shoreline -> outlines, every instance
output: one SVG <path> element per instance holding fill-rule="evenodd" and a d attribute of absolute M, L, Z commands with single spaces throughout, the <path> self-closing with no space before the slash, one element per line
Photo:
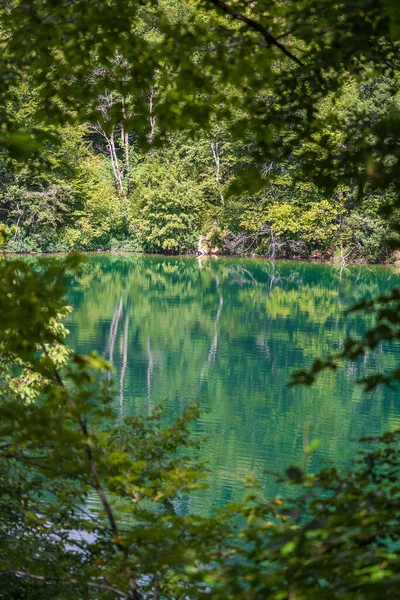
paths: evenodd
<path fill-rule="evenodd" d="M 86 250 L 32 251 L 20 252 L 4 250 L 0 253 L 4 256 L 47 256 L 56 255 L 79 254 L 85 255 L 100 254 L 126 255 L 127 254 L 148 256 L 173 257 L 184 257 L 202 259 L 216 259 L 227 258 L 246 259 L 263 260 L 271 262 L 280 261 L 306 262 L 320 264 L 342 265 L 344 266 L 348 265 L 391 266 L 400 267 L 400 260 L 373 261 L 369 261 L 365 259 L 355 259 L 351 260 L 347 259 L 343 261 L 339 258 L 333 257 L 328 258 L 312 256 L 283 256 L 272 258 L 264 255 L 252 253 L 250 254 L 238 254 L 216 253 L 204 254 L 197 252 L 189 253 L 160 253 L 142 252 L 135 250 L 111 250 L 95 249 L 93 250 Z"/>

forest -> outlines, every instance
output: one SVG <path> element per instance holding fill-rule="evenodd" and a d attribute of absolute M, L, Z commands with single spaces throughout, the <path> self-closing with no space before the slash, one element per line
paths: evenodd
<path fill-rule="evenodd" d="M 6 600 L 203 600 L 377 600 L 400 597 L 400 429 L 396 411 L 399 381 L 400 299 L 396 267 L 346 268 L 346 261 L 395 261 L 400 245 L 400 106 L 400 7 L 395 0 L 13 0 L 0 3 L 0 149 L 1 155 L 0 370 L 0 596 Z M 267 495 L 258 478 L 266 474 L 245 464 L 234 474 L 236 490 L 217 508 L 196 512 L 196 502 L 207 491 L 207 471 L 216 479 L 227 455 L 239 452 L 230 432 L 220 431 L 217 446 L 207 451 L 200 430 L 207 418 L 201 388 L 219 347 L 229 348 L 215 368 L 233 372 L 228 396 L 217 378 L 209 384 L 219 418 L 224 411 L 239 423 L 235 441 L 273 448 L 277 457 L 288 445 L 303 445 L 304 463 L 279 469 L 279 460 L 268 473 L 284 493 Z M 124 383 L 130 376 L 127 353 L 138 349 L 140 401 L 149 391 L 160 348 L 180 351 L 176 363 L 165 353 L 174 385 L 165 384 L 161 401 L 142 410 L 123 410 Z M 338 434 L 329 450 L 332 460 L 318 469 L 310 468 L 318 445 L 305 428 L 302 440 L 293 431 L 307 409 Z M 70 250 L 126 250 L 149 253 L 255 254 L 268 258 L 251 267 L 245 258 L 220 260 L 117 254 L 88 258 Z M 382 425 L 380 432 L 358 439 L 356 452 L 348 452 L 349 436 L 363 436 L 360 423 L 353 423 L 359 414 Z M 274 258 L 338 259 L 338 265 L 283 264 L 278 277 Z M 197 390 L 195 400 L 174 396 L 178 379 Z M 16 257 L 9 252 L 69 252 L 57 257 Z M 343 415 L 339 394 L 347 387 L 351 413 Z M 107 348 L 85 348 L 99 330 Z M 282 408 L 285 416 L 284 439 L 274 427 Z M 273 425 L 270 434 L 254 425 L 263 418 Z M 254 382 L 258 391 L 251 406 L 246 399 Z M 85 287 L 87 312 L 79 312 Z M 300 389 L 296 403 L 286 390 Z M 297 368 L 289 373 L 288 351 Z M 338 462 L 343 446 L 347 462 Z M 73 295 L 75 313 L 66 301 Z M 100 309 L 107 304 L 107 320 Z"/>
<path fill-rule="evenodd" d="M 213 60 L 218 64 L 223 47 L 227 47 L 227 64 L 242 60 L 248 41 L 234 41 L 243 34 L 234 28 L 223 34 L 229 38 L 211 46 L 201 29 L 209 21 L 217 40 L 220 24 L 204 17 L 191 2 L 162 1 L 159 8 L 170 17 L 169 27 L 186 27 L 200 39 L 189 46 L 190 60 L 208 79 L 195 106 L 180 106 L 173 96 L 179 93 L 180 78 L 201 77 L 182 63 L 175 72 L 165 56 L 159 65 L 142 65 L 150 70 L 139 74 L 146 81 L 137 83 L 137 66 L 118 49 L 106 57 L 106 69 L 94 49 L 85 73 L 72 76 L 67 93 L 90 94 L 90 106 L 85 106 L 88 120 L 71 118 L 67 105 L 61 108 L 66 82 L 55 70 L 67 66 L 58 61 L 51 81 L 53 100 L 60 97 L 58 121 L 43 127 L 43 93 L 50 86 L 24 66 L 19 74 L 9 63 L 8 69 L 16 80 L 8 91 L 3 108 L 9 134 L 21 137 L 1 154 L 0 218 L 8 252 L 43 252 L 109 250 L 161 253 L 215 253 L 259 255 L 269 258 L 312 258 L 330 260 L 381 262 L 394 260 L 400 220 L 395 210 L 387 215 L 396 193 L 390 186 L 378 190 L 373 177 L 360 190 L 359 173 L 343 170 L 350 128 L 367 123 L 369 127 L 391 118 L 399 103 L 399 74 L 394 68 L 376 69 L 368 64 L 361 73 L 348 73 L 336 90 L 334 86 L 318 103 L 318 110 L 325 125 L 323 133 L 315 131 L 299 137 L 293 121 L 284 133 L 285 151 L 270 143 L 275 152 L 262 151 L 267 141 L 251 130 L 244 136 L 249 119 L 260 120 L 279 117 L 279 104 L 286 100 L 271 92 L 270 78 L 260 76 L 250 104 L 245 81 L 236 82 L 231 74 L 223 80 L 213 69 Z M 136 44 L 161 46 L 164 34 L 160 16 L 155 9 L 140 9 L 135 22 Z M 341 175 L 335 186 L 326 186 L 324 170 L 332 150 Z M 303 167 L 315 159 L 319 166 L 319 180 Z M 219 101 L 218 109 L 207 117 L 205 103 Z M 282 69 L 278 62 L 270 67 L 278 78 Z M 252 175 L 251 185 L 243 182 L 243 174 Z M 43 137 L 39 155 L 33 145 Z M 26 154 L 32 153 L 21 167 L 21 153 Z M 213 87 L 218 88 L 218 100 L 212 98 Z M 274 136 L 282 136 L 277 127 Z"/>

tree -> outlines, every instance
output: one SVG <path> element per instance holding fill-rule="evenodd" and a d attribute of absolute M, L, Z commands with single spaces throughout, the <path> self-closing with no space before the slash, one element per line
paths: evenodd
<path fill-rule="evenodd" d="M 195 407 L 171 426 L 164 428 L 158 411 L 146 419 L 128 419 L 116 426 L 107 371 L 110 365 L 96 355 L 79 356 L 66 349 L 59 318 L 63 311 L 63 272 L 77 265 L 72 257 L 66 262 L 32 273 L 24 262 L 0 263 L 1 400 L 0 451 L 1 510 L 0 575 L 4 597 L 113 598 L 251 598 L 380 598 L 385 595 L 398 596 L 398 433 L 382 436 L 383 448 L 367 453 L 358 469 L 342 474 L 333 469 L 308 478 L 294 467 L 287 472 L 288 479 L 303 486 L 293 501 L 268 503 L 253 494 L 245 502 L 209 519 L 179 515 L 179 494 L 195 489 L 200 468 L 189 456 L 188 422 L 198 413 Z M 156 72 L 164 88 L 156 110 L 159 141 L 173 129 L 207 123 L 209 115 L 229 114 L 229 105 L 222 105 L 218 82 L 228 82 L 249 92 L 236 100 L 246 113 L 231 127 L 237 136 L 249 131 L 267 163 L 272 152 L 286 158 L 301 141 L 311 143 L 302 156 L 303 171 L 328 190 L 345 178 L 377 188 L 398 187 L 398 108 L 370 123 L 347 122 L 346 144 L 336 145 L 335 136 L 325 135 L 335 115 L 322 109 L 342 87 L 349 71 L 359 78 L 372 68 L 394 70 L 398 60 L 399 8 L 388 0 L 353 0 L 345 4 L 329 0 L 322 8 L 318 0 L 226 3 L 221 0 L 204 0 L 192 23 L 187 18 L 191 11 L 169 13 L 170 5 L 112 1 L 87 3 L 80 0 L 56 5 L 48 0 L 8 4 L 1 12 L 4 76 L 1 81 L 4 150 L 18 157 L 22 150 L 37 151 L 39 141 L 48 140 L 50 125 L 98 120 L 98 98 L 107 88 L 126 97 L 121 80 L 108 81 L 107 73 L 95 89 L 87 83 L 95 63 L 108 67 L 118 51 L 131 66 L 137 90 L 151 90 Z M 336 368 L 338 359 L 355 359 L 383 342 L 399 340 L 400 298 L 395 293 L 378 301 L 378 323 L 363 340 L 349 341 L 340 355 L 315 363 L 311 373 L 299 373 L 295 381 L 309 383 L 321 368 Z M 40 92 L 34 117 L 40 125 L 24 132 L 14 120 L 8 104 L 21 74 L 28 74 Z M 145 146 L 153 129 L 147 109 L 135 114 L 135 133 Z M 132 28 L 141 17 L 156 21 L 158 36 L 154 42 Z M 397 369 L 393 374 L 376 374 L 366 385 L 391 384 L 400 379 Z M 257 193 L 266 182 L 252 171 L 251 193 Z M 231 516 L 246 516 L 247 522 L 236 535 Z M 120 106 L 108 123 L 111 127 L 124 121 Z M 364 303 L 360 308 L 374 310 L 375 303 Z M 265 81 L 271 92 L 265 96 Z"/>
<path fill-rule="evenodd" d="M 202 519 L 194 515 L 180 516 L 178 496 L 196 488 L 199 466 L 188 458 L 193 445 L 188 438 L 188 424 L 199 413 L 193 405 L 171 426 L 162 426 L 162 411 L 156 410 L 148 418 L 134 417 L 116 425 L 117 417 L 112 407 L 113 396 L 109 381 L 101 375 L 112 367 L 96 354 L 81 356 L 72 353 L 64 344 L 65 330 L 57 321 L 63 312 L 64 274 L 69 268 L 76 268 L 76 259 L 72 258 L 39 272 L 31 272 L 24 262 L 8 262 L 0 265 L 2 285 L 0 311 L 8 320 L 2 319 L 1 370 L 3 392 L 0 409 L 3 413 L 0 451 L 2 524 L 0 570 L 3 597 L 66 597 L 71 593 L 83 597 L 110 597 L 143 598 L 150 592 L 155 598 L 183 598 L 202 581 L 200 574 L 223 542 L 224 518 Z"/>

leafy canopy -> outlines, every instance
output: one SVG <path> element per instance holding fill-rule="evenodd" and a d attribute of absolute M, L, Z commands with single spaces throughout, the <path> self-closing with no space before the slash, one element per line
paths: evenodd
<path fill-rule="evenodd" d="M 254 492 L 246 502 L 209 519 L 179 515 L 179 495 L 197 489 L 200 466 L 192 461 L 188 425 L 197 412 L 195 406 L 170 427 L 163 426 L 161 413 L 117 423 L 108 379 L 104 377 L 111 366 L 96 355 L 77 356 L 65 346 L 64 331 L 58 322 L 64 303 L 63 272 L 76 266 L 72 257 L 64 263 L 32 273 L 23 262 L 0 262 L 0 356 L 2 387 L 0 402 L 0 476 L 1 486 L 0 583 L 4 598 L 116 598 L 243 598 L 252 599 L 367 598 L 398 597 L 398 490 L 399 454 L 397 433 L 384 435 L 378 448 L 365 454 L 361 463 L 343 474 L 332 468 L 308 478 L 293 467 L 286 475 L 301 489 L 294 500 L 267 502 Z M 339 121 L 332 110 L 325 111 L 350 74 L 358 79 L 372 70 L 390 76 L 398 69 L 399 7 L 387 0 L 318 1 L 232 2 L 209 0 L 193 3 L 74 0 L 66 3 L 37 1 L 3 3 L 0 19 L 2 53 L 0 97 L 2 149 L 20 159 L 55 137 L 55 125 L 99 120 L 105 131 L 122 120 L 145 147 L 151 128 L 145 95 L 156 79 L 162 91 L 157 109 L 160 142 L 169 130 L 207 124 L 211 113 L 219 118 L 241 108 L 232 129 L 237 136 L 250 135 L 266 155 L 288 156 L 302 139 L 311 142 L 301 161 L 318 183 L 330 187 L 351 175 L 361 184 L 398 188 L 398 107 L 371 123 L 361 121 L 355 110 L 353 121 Z M 398 341 L 399 299 L 397 293 L 383 300 L 377 327 L 357 346 L 349 344 L 340 358 L 353 358 L 384 340 Z M 30 78 L 38 93 L 31 126 L 21 128 L 12 110 L 12 97 L 22 79 Z M 97 103 L 104 90 L 134 97 L 129 118 L 121 101 L 103 119 Z M 248 520 L 236 534 L 231 517 L 240 514 Z M 332 125 L 345 136 L 345 144 L 326 133 Z M 399 379 L 397 373 L 367 383 L 373 385 Z M 225 93 L 227 83 L 238 92 L 227 99 Z"/>

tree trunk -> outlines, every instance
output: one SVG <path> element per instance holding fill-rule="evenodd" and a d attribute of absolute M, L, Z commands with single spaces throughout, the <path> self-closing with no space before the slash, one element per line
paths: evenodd
<path fill-rule="evenodd" d="M 223 196 L 222 186 L 220 178 L 220 161 L 219 146 L 218 137 L 215 138 L 215 143 L 209 140 L 209 144 L 211 148 L 213 155 L 216 168 L 216 173 L 215 177 L 220 198 L 222 207 L 225 203 L 224 194 Z"/>

